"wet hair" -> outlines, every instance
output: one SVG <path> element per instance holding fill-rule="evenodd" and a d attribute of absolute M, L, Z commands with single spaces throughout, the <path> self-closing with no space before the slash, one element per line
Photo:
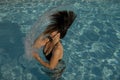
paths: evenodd
<path fill-rule="evenodd" d="M 65 10 L 66 11 L 59 11 L 51 15 L 51 20 L 50 24 L 49 24 L 44 32 L 44 34 L 49 34 L 53 32 L 53 31 L 57 31 L 60 32 L 60 37 L 61 39 L 64 38 L 65 34 L 66 35 L 68 29 L 71 25 L 76 17 L 75 13 L 73 11 L 69 11 Z"/>

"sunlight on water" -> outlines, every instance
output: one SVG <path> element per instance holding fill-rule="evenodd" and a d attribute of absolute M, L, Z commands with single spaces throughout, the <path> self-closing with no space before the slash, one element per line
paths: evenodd
<path fill-rule="evenodd" d="M 120 1 L 118 0 L 64 0 L 2 0 L 4 1 L 0 1 L 0 33 L 1 31 L 0 38 L 0 80 L 49 80 L 47 76 L 41 70 L 41 65 L 36 62 L 35 60 L 30 60 L 32 61 L 27 60 L 24 54 L 28 54 L 28 58 L 30 58 L 31 54 L 31 46 L 36 38 L 41 33 L 42 33 L 45 28 L 45 25 L 49 23 L 48 16 L 45 15 L 50 15 L 49 11 L 53 9 L 54 9 L 53 12 L 56 11 L 58 6 L 62 5 L 60 9 L 69 9 L 74 10 L 77 15 L 77 17 L 75 21 L 69 30 L 66 36 L 62 41 L 62 43 L 64 47 L 64 59 L 66 62 L 67 67 L 65 72 L 64 72 L 63 76 L 65 80 L 119 80 L 120 78 L 120 44 L 120 5 Z M 65 5 L 69 5 L 66 8 Z M 41 56 L 43 57 L 42 53 Z"/>

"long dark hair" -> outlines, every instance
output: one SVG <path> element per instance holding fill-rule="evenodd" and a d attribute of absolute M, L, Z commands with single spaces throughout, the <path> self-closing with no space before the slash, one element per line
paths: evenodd
<path fill-rule="evenodd" d="M 60 32 L 60 37 L 61 39 L 64 38 L 65 34 L 66 35 L 68 29 L 71 25 L 76 17 L 75 13 L 73 11 L 69 11 L 65 10 L 66 11 L 59 11 L 54 14 L 51 15 L 51 23 L 49 24 L 44 32 L 44 34 L 49 34 L 54 31 L 56 31 Z"/>

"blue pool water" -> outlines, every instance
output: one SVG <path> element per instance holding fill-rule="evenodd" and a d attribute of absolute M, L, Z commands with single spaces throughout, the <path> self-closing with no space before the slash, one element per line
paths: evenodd
<path fill-rule="evenodd" d="M 64 48 L 64 59 L 66 62 L 67 67 L 65 72 L 63 74 L 63 78 L 66 80 L 120 80 L 120 0 L 2 0 L 4 1 L 0 1 L 0 80 L 49 80 L 49 79 L 41 70 L 41 65 L 36 62 L 37 61 L 31 60 L 33 61 L 28 61 L 23 55 L 25 54 L 24 43 L 25 36 L 34 23 L 38 20 L 38 17 L 44 14 L 44 12 L 48 11 L 48 10 L 61 5 L 71 5 L 74 10 L 75 8 L 75 11 L 77 15 L 77 17 L 75 21 L 69 30 L 66 36 L 62 41 Z"/>

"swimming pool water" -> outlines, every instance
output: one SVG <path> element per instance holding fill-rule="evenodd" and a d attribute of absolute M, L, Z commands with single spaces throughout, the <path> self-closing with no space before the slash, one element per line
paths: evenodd
<path fill-rule="evenodd" d="M 36 21 L 40 15 L 44 14 L 44 12 L 48 11 L 48 10 L 61 5 L 73 5 L 71 6 L 75 9 L 77 16 L 77 17 L 75 21 L 69 30 L 66 36 L 62 41 L 64 48 L 64 60 L 66 61 L 67 67 L 66 71 L 64 72 L 63 77 L 66 80 L 120 80 L 120 26 L 120 1 L 118 0 L 3 0 L 5 1 L 0 1 L 0 80 L 49 80 L 49 79 L 41 70 L 40 64 L 39 64 L 35 61 L 29 61 L 23 57 L 24 52 L 24 40 L 25 36 L 28 31 Z"/>

